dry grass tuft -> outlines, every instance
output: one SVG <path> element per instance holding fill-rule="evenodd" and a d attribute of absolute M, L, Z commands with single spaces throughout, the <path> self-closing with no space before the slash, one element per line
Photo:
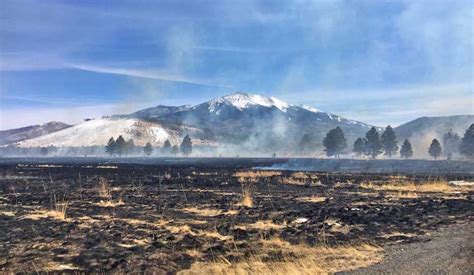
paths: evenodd
<path fill-rule="evenodd" d="M 275 229 L 279 229 L 283 228 L 287 226 L 286 224 L 276 224 L 272 222 L 274 221 L 268 220 L 261 220 L 251 224 L 249 224 L 237 225 L 233 227 L 245 230 L 251 229 L 264 230 Z"/>
<path fill-rule="evenodd" d="M 125 204 L 123 200 L 123 199 L 120 198 L 118 201 L 109 200 L 103 201 L 102 199 L 99 203 L 95 204 L 102 207 L 115 207 L 120 206 Z"/>
<path fill-rule="evenodd" d="M 63 202 L 56 202 L 53 209 L 49 211 L 50 216 L 52 216 L 58 219 L 62 220 L 66 220 L 67 216 L 68 215 L 66 215 L 69 204 L 69 202 L 65 200 L 61 201 Z"/>
<path fill-rule="evenodd" d="M 205 217 L 212 217 L 217 216 L 222 214 L 227 215 L 235 215 L 239 213 L 239 211 L 235 210 L 223 211 L 219 209 L 204 208 L 188 207 L 187 208 L 183 208 L 182 211 L 188 213 L 197 215 Z"/>
<path fill-rule="evenodd" d="M 123 200 L 124 192 L 120 187 L 111 187 L 110 183 L 104 178 L 99 178 L 98 191 L 99 196 L 104 199 L 97 203 L 95 204 L 102 207 L 113 207 L 120 206 L 125 204 Z M 112 193 L 114 191 L 122 191 L 118 200 L 116 201 L 113 200 Z"/>
<path fill-rule="evenodd" d="M 300 197 L 296 198 L 296 200 L 302 202 L 306 202 L 317 203 L 324 202 L 326 201 L 326 197 L 313 196 L 309 196 L 307 197 Z"/>
<path fill-rule="evenodd" d="M 396 191 L 401 192 L 400 195 L 404 195 L 409 197 L 417 194 L 411 195 L 407 194 L 410 192 L 429 193 L 444 193 L 448 194 L 459 193 L 465 192 L 474 191 L 474 187 L 470 186 L 459 186 L 451 185 L 445 181 L 427 181 L 417 184 L 412 182 L 404 183 L 387 183 L 383 184 L 367 183 L 362 183 L 361 187 L 375 190 L 380 191 Z"/>
<path fill-rule="evenodd" d="M 11 211 L 0 211 L 0 215 L 3 215 L 9 217 L 14 217 L 15 215 L 15 213 Z"/>
<path fill-rule="evenodd" d="M 253 207 L 253 190 L 252 185 L 247 183 L 248 184 L 242 184 L 242 198 L 241 205 L 245 207 Z"/>
<path fill-rule="evenodd" d="M 179 272 L 179 274 L 324 274 L 352 270 L 374 264 L 382 260 L 380 248 L 366 244 L 341 246 L 330 247 L 324 246 L 293 245 L 280 239 L 262 240 L 260 243 L 262 249 L 261 253 L 249 257 L 245 260 L 237 262 L 231 262 L 224 258 L 209 263 L 203 262 L 198 262 L 193 264 L 190 269 Z M 282 255 L 277 257 L 273 257 L 270 255 Z"/>
<path fill-rule="evenodd" d="M 69 202 L 65 199 L 58 201 L 56 200 L 56 196 L 54 196 L 54 201 L 52 205 L 52 208 L 48 210 L 39 210 L 23 216 L 23 218 L 29 219 L 36 220 L 44 218 L 51 218 L 60 220 L 65 221 L 67 221 L 67 211 L 69 204 Z"/>
<path fill-rule="evenodd" d="M 67 271 L 74 270 L 79 270 L 80 268 L 72 264 L 68 264 L 53 262 L 49 262 L 43 267 L 46 272 L 59 272 L 69 270 Z"/>
<path fill-rule="evenodd" d="M 277 171 L 269 171 L 254 170 L 250 171 L 246 171 L 236 172 L 233 176 L 238 178 L 238 181 L 241 183 L 257 182 L 259 179 L 264 178 L 269 178 L 282 175 L 281 174 L 281 172 Z"/>
<path fill-rule="evenodd" d="M 198 231 L 198 235 L 207 237 L 214 238 L 218 239 L 222 241 L 231 240 L 233 239 L 233 236 L 229 235 L 225 236 L 221 234 L 216 230 L 216 229 L 212 231 L 208 231 L 200 230 Z"/>

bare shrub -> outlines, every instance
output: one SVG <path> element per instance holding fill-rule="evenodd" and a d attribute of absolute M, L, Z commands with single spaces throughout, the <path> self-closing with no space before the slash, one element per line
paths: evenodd
<path fill-rule="evenodd" d="M 111 187 L 109 182 L 104 178 L 99 178 L 99 182 L 98 189 L 99 196 L 105 199 L 110 200 L 112 199 Z"/>
<path fill-rule="evenodd" d="M 253 185 L 250 183 L 242 183 L 242 199 L 241 204 L 246 207 L 253 207 L 254 202 L 253 201 Z"/>

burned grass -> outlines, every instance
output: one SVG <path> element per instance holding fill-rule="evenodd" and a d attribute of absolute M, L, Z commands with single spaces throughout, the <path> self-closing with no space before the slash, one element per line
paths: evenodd
<path fill-rule="evenodd" d="M 0 215 L 0 272 L 109 272 L 126 273 L 131 272 L 200 274 L 285 273 L 329 273 L 353 269 L 369 265 L 382 260 L 383 252 L 379 246 L 392 243 L 417 241 L 419 237 L 442 226 L 472 220 L 473 204 L 473 191 L 466 186 L 426 184 L 421 187 L 411 183 L 429 181 L 429 175 L 363 175 L 242 170 L 233 167 L 197 168 L 186 166 L 169 167 L 145 165 L 128 165 L 109 169 L 92 165 L 0 166 Z M 465 177 L 458 180 L 473 180 Z M 54 194 L 64 194 L 56 198 Z"/>

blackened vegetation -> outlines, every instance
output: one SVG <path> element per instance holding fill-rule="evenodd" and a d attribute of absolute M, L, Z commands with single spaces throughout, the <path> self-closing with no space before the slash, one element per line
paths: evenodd
<path fill-rule="evenodd" d="M 172 273 L 188 268 L 196 261 L 213 261 L 222 257 L 232 262 L 258 252 L 260 240 L 277 237 L 290 242 L 329 245 L 368 242 L 380 244 L 418 241 L 420 236 L 441 226 L 472 221 L 474 192 L 470 191 L 457 194 L 426 193 L 411 197 L 362 187 L 362 183 L 413 182 L 420 184 L 425 181 L 442 180 L 473 180 L 473 176 L 460 174 L 434 178 L 427 174 L 306 173 L 302 175 L 287 171 L 257 178 L 251 183 L 253 200 L 252 207 L 242 205 L 242 183 L 235 173 L 255 164 L 251 162 L 219 160 L 219 165 L 160 164 L 154 165 L 131 164 L 67 163 L 50 165 L 33 163 L 4 163 L 0 165 L 0 271 L 35 272 L 53 270 L 78 270 L 90 272 L 141 272 Z M 68 200 L 67 218 L 35 217 L 31 213 L 45 209 L 50 209 L 53 195 Z M 101 206 L 104 196 L 97 190 L 104 189 L 110 191 L 110 201 L 124 201 L 111 207 Z M 251 226 L 260 221 L 275 225 L 266 227 Z"/>

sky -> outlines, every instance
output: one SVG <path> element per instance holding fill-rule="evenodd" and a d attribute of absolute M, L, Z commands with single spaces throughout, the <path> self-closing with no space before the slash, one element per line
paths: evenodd
<path fill-rule="evenodd" d="M 474 4 L 467 0 L 388 1 L 380 0 L 320 0 L 316 1 L 200 0 L 140 1 L 98 0 L 66 1 L 44 0 L 1 0 L 0 5 L 0 130 L 53 121 L 77 123 L 86 118 L 129 112 L 161 104 L 168 105 L 195 104 L 239 91 L 273 96 L 295 104 L 303 104 L 378 126 L 398 125 L 421 116 L 474 114 L 474 35 Z"/>

